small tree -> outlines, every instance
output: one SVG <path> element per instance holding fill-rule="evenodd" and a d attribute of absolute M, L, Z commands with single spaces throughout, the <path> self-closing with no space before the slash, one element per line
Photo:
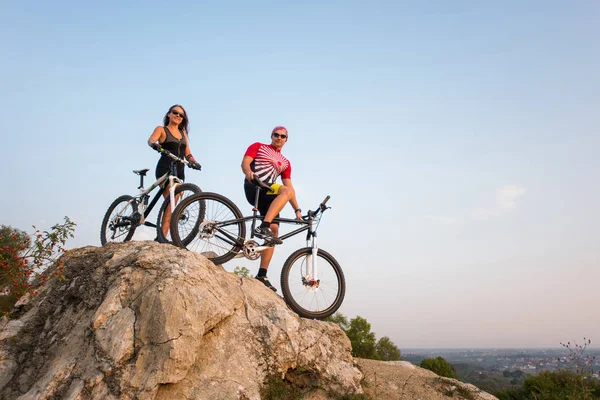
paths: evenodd
<path fill-rule="evenodd" d="M 388 361 L 399 360 L 401 359 L 401 354 L 399 349 L 386 335 L 377 341 L 376 348 L 376 352 L 380 360 Z"/>
<path fill-rule="evenodd" d="M 65 223 L 52 226 L 50 231 L 41 231 L 34 226 L 35 232 L 29 235 L 22 231 L 4 225 L 0 227 L 0 281 L 0 294 L 5 295 L 4 300 L 11 300 L 2 302 L 3 306 L 1 311 L 5 314 L 21 296 L 27 293 L 35 294 L 36 290 L 32 286 L 33 278 L 40 278 L 42 287 L 49 277 L 47 271 L 49 267 L 56 266 L 52 273 L 56 276 L 63 277 L 64 266 L 60 257 L 66 252 L 64 246 L 68 238 L 72 238 L 76 224 L 65 217 Z"/>
<path fill-rule="evenodd" d="M 346 333 L 350 340 L 352 345 L 352 356 L 370 359 L 378 359 L 376 348 L 376 339 L 375 334 L 371 332 L 371 325 L 364 318 L 357 316 L 351 320 Z"/>
<path fill-rule="evenodd" d="M 251 278 L 250 270 L 245 267 L 243 267 L 235 266 L 233 273 L 237 275 L 244 278 Z"/>
<path fill-rule="evenodd" d="M 564 343 L 560 342 L 560 345 L 568 350 L 567 360 L 568 366 L 571 370 L 579 374 L 589 374 L 593 373 L 593 369 L 591 366 L 595 363 L 595 358 L 597 357 L 585 354 L 588 345 L 591 345 L 591 339 L 583 337 L 583 346 L 576 343 L 571 344 L 570 342 Z"/>
<path fill-rule="evenodd" d="M 438 375 L 444 377 L 452 378 L 457 379 L 456 369 L 442 357 L 440 356 L 436 358 L 427 358 L 421 361 L 420 366 L 421 367 L 432 371 Z"/>

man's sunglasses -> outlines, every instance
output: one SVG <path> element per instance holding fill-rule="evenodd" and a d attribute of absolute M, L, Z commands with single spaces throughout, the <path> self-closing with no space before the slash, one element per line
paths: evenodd
<path fill-rule="evenodd" d="M 185 117 L 183 113 L 181 113 L 176 110 L 173 110 L 170 112 L 176 116 L 179 116 L 183 118 Z"/>
<path fill-rule="evenodd" d="M 288 136 L 284 134 L 275 133 L 271 134 L 276 138 L 287 139 Z"/>

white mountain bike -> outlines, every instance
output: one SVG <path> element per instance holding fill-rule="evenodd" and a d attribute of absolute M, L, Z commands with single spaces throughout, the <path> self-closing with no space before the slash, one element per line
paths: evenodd
<path fill-rule="evenodd" d="M 144 188 L 144 178 L 149 169 L 135 170 L 134 173 L 140 177 L 139 194 L 135 195 L 123 195 L 117 198 L 109 207 L 102 221 L 100 239 L 103 246 L 109 242 L 125 242 L 131 240 L 137 227 L 143 225 L 156 228 L 157 232 L 157 241 L 164 243 L 171 243 L 170 233 L 165 236 L 162 229 L 165 212 L 171 212 L 180 201 L 194 194 L 201 193 L 201 189 L 195 184 L 185 183 L 175 175 L 177 163 L 190 164 L 187 160 L 179 158 L 161 147 L 157 151 L 171 158 L 170 171 L 163 175 L 147 189 Z M 153 208 L 162 197 L 165 185 L 169 184 L 169 197 L 161 204 L 156 225 L 146 220 Z M 151 191 L 159 189 L 153 199 L 149 202 Z"/>

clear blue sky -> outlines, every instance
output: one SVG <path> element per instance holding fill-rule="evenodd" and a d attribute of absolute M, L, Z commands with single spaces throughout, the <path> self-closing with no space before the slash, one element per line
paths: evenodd
<path fill-rule="evenodd" d="M 378 336 L 388 336 L 400 347 L 480 347 L 553 346 L 587 337 L 600 344 L 600 229 L 600 160 L 600 73 L 600 4 L 596 1 L 428 1 L 342 1 L 96 2 L 1 2 L 0 6 L 0 106 L 4 115 L 2 168 L 4 180 L 0 223 L 26 230 L 33 224 L 46 228 L 68 215 L 79 225 L 70 246 L 99 245 L 100 220 L 114 197 L 137 190 L 133 169 L 154 168 L 158 157 L 145 143 L 172 103 L 184 105 L 191 120 L 191 148 L 204 170 L 187 172 L 188 181 L 231 198 L 246 214 L 251 211 L 243 196 L 240 161 L 248 144 L 267 140 L 274 125 L 286 125 L 291 137 L 283 151 L 293 164 L 293 180 L 301 207 L 308 210 L 329 193 L 332 207 L 320 226 L 320 246 L 338 258 L 347 276 L 347 297 L 340 311 L 350 317 L 365 316 Z M 277 283 L 283 260 L 304 242 L 301 238 L 278 247 L 269 275 Z M 229 270 L 242 265 L 256 271 L 258 263 L 238 260 L 224 266 Z M 154 238 L 153 233 L 141 230 L 135 239 Z"/>

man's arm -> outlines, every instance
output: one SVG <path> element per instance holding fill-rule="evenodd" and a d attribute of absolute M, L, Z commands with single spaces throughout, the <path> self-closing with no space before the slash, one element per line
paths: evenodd
<path fill-rule="evenodd" d="M 293 190 L 293 195 L 289 201 L 290 204 L 293 208 L 295 210 L 296 218 L 300 218 L 302 215 L 301 211 L 296 198 L 295 190 Z M 293 189 L 292 179 L 282 179 L 282 182 L 284 186 L 289 187 Z"/>
<path fill-rule="evenodd" d="M 252 161 L 254 160 L 252 157 L 248 156 L 244 156 L 241 165 L 242 170 L 245 176 L 248 181 L 252 181 L 254 173 L 252 171 L 250 166 Z"/>

